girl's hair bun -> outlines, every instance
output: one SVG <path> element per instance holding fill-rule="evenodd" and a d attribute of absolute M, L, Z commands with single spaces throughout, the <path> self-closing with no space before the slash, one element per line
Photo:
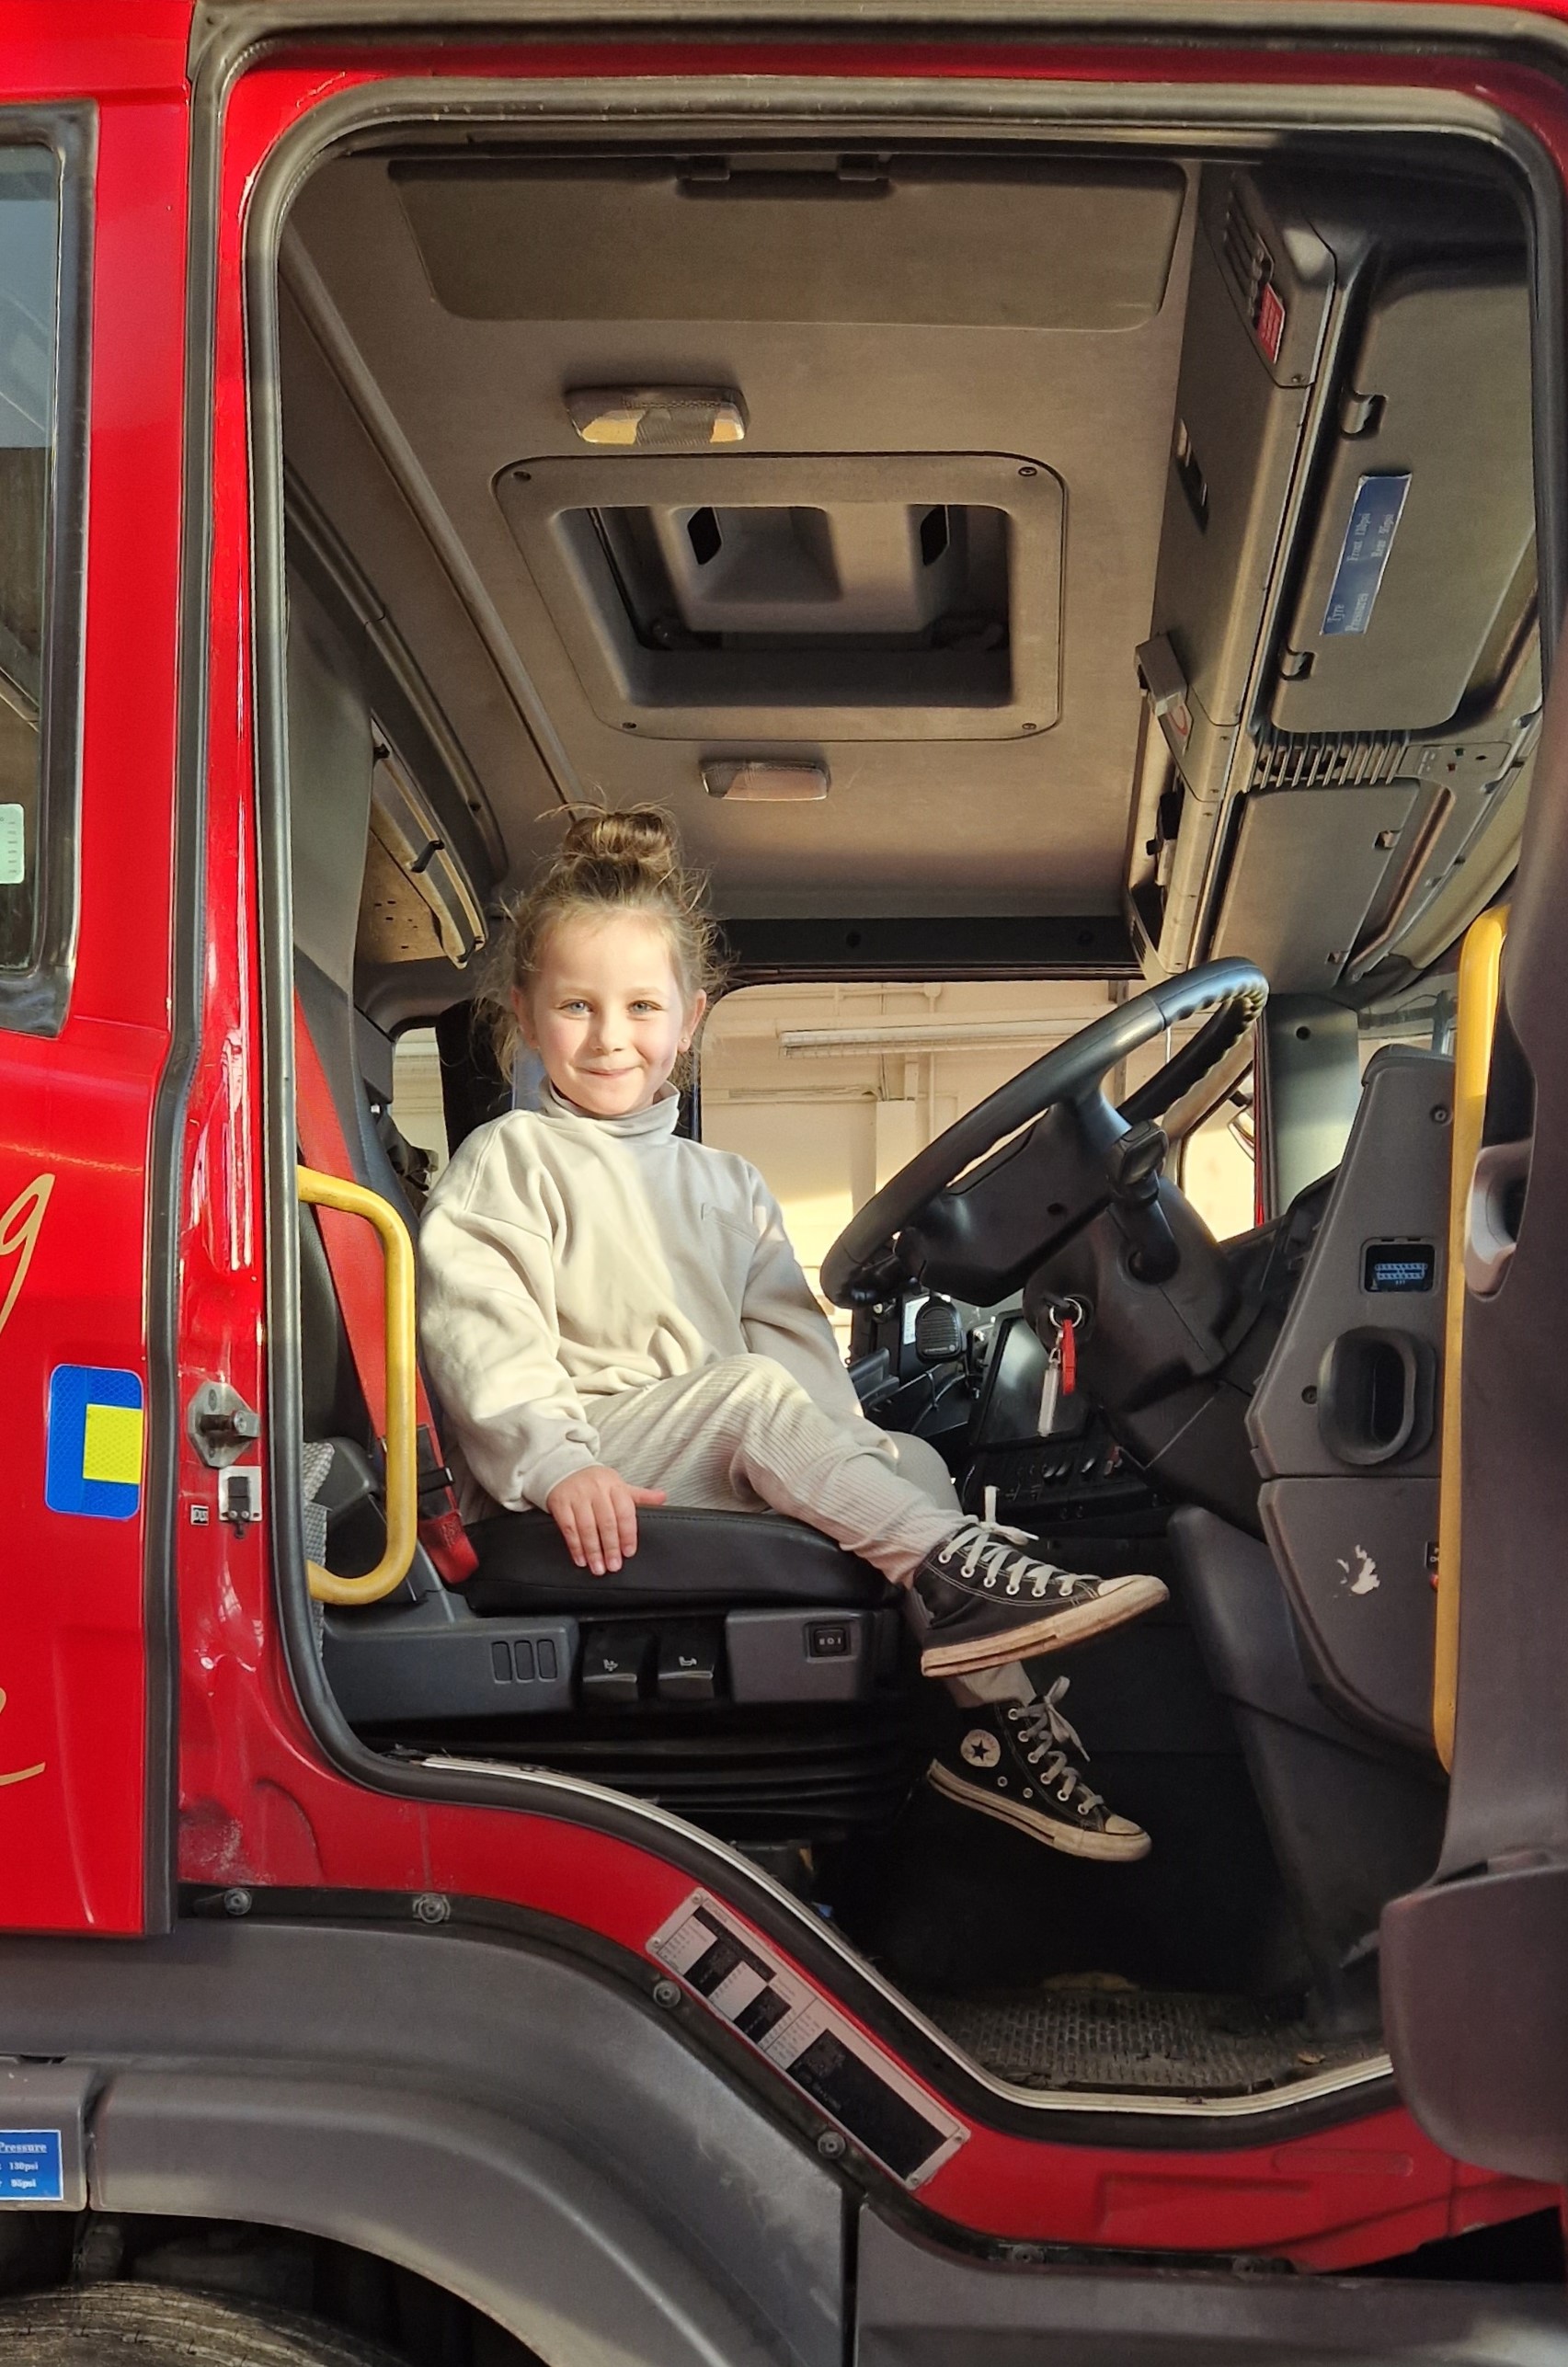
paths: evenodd
<path fill-rule="evenodd" d="M 605 864 L 636 870 L 652 885 L 672 881 L 680 868 L 679 850 L 671 825 L 661 812 L 647 806 L 619 810 L 588 809 L 574 813 L 566 832 L 559 859 L 563 868 Z"/>

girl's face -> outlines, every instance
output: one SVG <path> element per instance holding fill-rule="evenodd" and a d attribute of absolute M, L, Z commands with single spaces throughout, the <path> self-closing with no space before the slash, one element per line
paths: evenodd
<path fill-rule="evenodd" d="M 589 1116 L 605 1118 L 640 1112 L 654 1103 L 681 1054 L 689 1047 L 706 1004 L 703 993 L 688 1002 L 676 974 L 667 929 L 653 916 L 627 910 L 599 917 L 571 916 L 562 920 L 545 939 L 538 969 L 526 989 L 513 989 L 513 1003 L 525 1041 L 538 1053 L 555 1092 Z"/>

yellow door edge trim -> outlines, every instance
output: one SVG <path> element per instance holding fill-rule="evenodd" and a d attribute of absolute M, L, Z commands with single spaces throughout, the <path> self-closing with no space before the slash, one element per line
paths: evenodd
<path fill-rule="evenodd" d="M 1465 1309 L 1465 1248 L 1471 1186 L 1481 1145 L 1491 1058 L 1501 990 L 1501 966 L 1508 918 L 1506 906 L 1482 913 L 1465 935 L 1459 964 L 1454 1063 L 1450 1203 L 1448 1244 L 1433 1714 L 1436 1746 L 1445 1768 L 1451 1768 L 1454 1748 L 1459 1637 L 1462 1352 Z"/>
<path fill-rule="evenodd" d="M 375 1228 L 383 1252 L 385 1283 L 386 1424 L 384 1480 L 385 1548 L 374 1569 L 360 1577 L 344 1578 L 307 1561 L 310 1593 L 315 1599 L 337 1606 L 368 1605 L 386 1598 L 404 1582 L 412 1561 L 418 1537 L 415 1265 L 412 1242 L 406 1221 L 387 1200 L 362 1186 L 301 1165 L 296 1171 L 299 1199 L 361 1218 Z"/>

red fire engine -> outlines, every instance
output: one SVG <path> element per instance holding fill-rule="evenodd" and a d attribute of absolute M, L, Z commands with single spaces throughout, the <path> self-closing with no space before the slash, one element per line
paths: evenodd
<path fill-rule="evenodd" d="M 1092 12 L 981 0 L 0 0 L 0 2332 L 27 2358 L 540 2361 L 874 2362 L 979 2356 L 1549 2356 L 1568 2345 L 1556 2212 L 1568 2162 L 1568 1367 L 1565 711 L 1546 694 L 1568 578 L 1568 40 L 1560 9 L 1372 0 L 1124 0 Z M 418 1361 L 411 1234 L 428 1167 L 397 1122 L 405 1038 L 433 1047 L 446 1149 L 509 1106 L 469 1021 L 497 905 L 582 796 L 654 798 L 711 875 L 734 987 L 1066 980 L 1088 1015 L 868 1187 L 820 1266 L 868 1412 L 937 1445 L 964 1490 L 1094 1566 L 1161 1569 L 1169 1611 L 1080 1658 L 1096 1767 L 1155 1835 L 1136 1870 L 1051 1856 L 920 1781 L 943 1732 L 876 1572 L 772 1515 L 656 1514 L 617 1581 L 576 1572 L 542 1512 L 462 1524 Z M 1193 1142 L 1251 1114 L 1257 1224 L 1221 1241 L 1196 1211 Z M 1078 1313 L 1076 1402 L 1040 1424 L 1053 1309 Z"/>

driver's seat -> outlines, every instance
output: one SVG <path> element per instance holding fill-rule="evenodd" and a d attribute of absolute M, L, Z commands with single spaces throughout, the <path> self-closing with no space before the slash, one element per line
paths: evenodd
<path fill-rule="evenodd" d="M 555 1523 L 542 1513 L 498 1514 L 470 1529 L 479 1566 L 461 1589 L 444 1586 L 421 1549 L 402 1589 L 374 1607 L 327 1610 L 323 1624 L 324 1668 L 343 1712 L 360 1732 L 392 1744 L 427 1744 L 564 1767 L 658 1800 L 739 1839 L 814 1837 L 890 1814 L 910 1779 L 898 1677 L 900 1630 L 896 1593 L 877 1572 L 805 1525 L 779 1516 L 658 1508 L 639 1515 L 639 1551 L 614 1577 L 595 1578 L 575 1569 Z M 302 1321 L 307 1438 L 332 1449 L 320 1500 L 328 1515 L 328 1563 L 352 1572 L 380 1552 L 379 1475 L 338 1297 L 315 1218 L 301 1211 Z M 378 1139 L 344 997 L 303 957 L 296 962 L 300 1010 L 336 1107 L 342 1172 L 393 1199 L 401 1188 Z"/>
<path fill-rule="evenodd" d="M 596 1578 L 575 1568 L 555 1522 L 544 1512 L 503 1513 L 472 1526 L 469 1534 L 478 1556 L 478 1571 L 464 1590 L 464 1600 L 483 1616 L 518 1616 L 544 1602 L 577 1616 L 671 1609 L 700 1613 L 726 1604 L 783 1604 L 873 1610 L 897 1599 L 897 1594 L 871 1565 L 835 1546 L 826 1536 L 795 1520 L 773 1514 L 719 1512 L 665 1506 L 638 1514 L 638 1551 L 615 1573 Z"/>

